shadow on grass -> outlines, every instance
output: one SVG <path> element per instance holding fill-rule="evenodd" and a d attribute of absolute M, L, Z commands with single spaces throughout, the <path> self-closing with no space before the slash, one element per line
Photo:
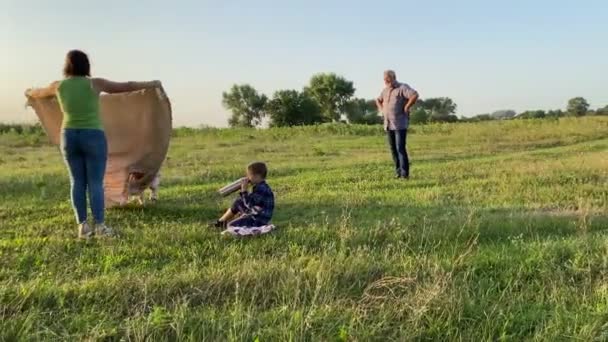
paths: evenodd
<path fill-rule="evenodd" d="M 217 198 L 216 194 L 210 194 L 207 192 L 201 192 L 200 194 L 186 198 L 175 198 L 161 197 L 158 202 L 154 203 L 148 201 L 143 207 L 135 204 L 130 204 L 124 207 L 118 207 L 110 209 L 110 211 L 126 217 L 141 218 L 149 222 L 173 222 L 185 224 L 199 223 L 204 224 L 216 216 L 221 212 L 218 208 L 218 203 L 212 199 Z"/>
<path fill-rule="evenodd" d="M 336 205 L 336 203 L 317 203 L 313 204 L 291 203 L 281 204 L 277 206 L 274 222 L 277 226 L 282 227 L 291 235 L 290 230 L 307 235 L 307 229 L 322 227 L 337 231 L 346 229 L 365 236 L 372 236 L 383 230 L 395 233 L 388 235 L 397 238 L 405 236 L 414 237 L 422 237 L 431 242 L 447 241 L 452 242 L 456 240 L 467 241 L 474 235 L 478 235 L 478 244 L 494 244 L 509 243 L 513 240 L 539 240 L 570 237 L 579 234 L 604 232 L 608 231 L 608 215 L 597 213 L 588 214 L 576 212 L 534 210 L 523 208 L 472 208 L 452 206 L 427 206 L 389 205 L 370 202 L 365 202 L 354 205 Z"/>
<path fill-rule="evenodd" d="M 340 240 L 340 234 L 351 235 L 356 244 L 381 248 L 395 239 L 411 239 L 425 241 L 425 243 L 467 241 L 473 236 L 477 236 L 478 244 L 495 244 L 510 243 L 514 240 L 523 241 L 533 241 L 568 237 L 580 234 L 604 232 L 608 230 L 608 215 L 596 213 L 587 214 L 576 212 L 535 210 L 523 208 L 473 208 L 454 206 L 415 206 L 404 204 L 388 204 L 371 201 L 362 201 L 357 203 L 319 202 L 312 203 L 294 202 L 282 202 L 278 199 L 273 222 L 279 229 L 276 234 L 278 239 L 310 245 L 313 249 L 315 243 L 324 244 Z M 221 206 L 229 200 L 216 201 L 201 194 L 200 198 L 189 201 L 170 199 L 151 206 L 141 208 L 131 207 L 116 209 L 127 220 L 141 218 L 149 222 L 172 222 L 191 225 L 204 225 L 208 222 L 217 218 L 226 208 Z"/>
<path fill-rule="evenodd" d="M 286 192 L 280 183 L 275 189 L 278 198 L 273 222 L 280 228 L 279 235 L 286 234 L 286 238 L 292 238 L 294 234 L 308 234 L 311 229 L 323 229 L 328 234 L 336 234 L 339 229 L 347 229 L 367 236 L 365 231 L 384 231 L 391 232 L 387 236 L 397 239 L 405 233 L 415 236 L 422 236 L 433 241 L 467 238 L 472 234 L 478 234 L 479 243 L 497 243 L 508 242 L 512 239 L 546 239 L 564 237 L 587 232 L 608 231 L 608 214 L 586 214 L 578 212 L 532 210 L 525 208 L 476 208 L 450 205 L 416 206 L 405 203 L 387 203 L 379 199 L 346 200 L 320 201 L 304 198 L 294 201 L 282 201 L 281 194 Z M 156 222 L 201 225 L 215 219 L 225 211 L 233 197 L 221 198 L 212 190 L 199 191 L 191 189 L 177 192 L 168 186 L 166 198 L 162 193 L 159 203 L 142 207 L 132 206 L 110 210 L 123 222 L 144 222 L 152 225 Z M 67 201 L 68 184 L 64 178 L 42 176 L 39 180 L 26 181 L 13 179 L 0 181 L 0 190 L 6 198 L 1 205 L 9 205 L 14 198 L 32 198 L 52 201 L 59 197 Z M 439 185 L 433 181 L 421 180 L 407 183 L 407 189 L 433 187 Z M 396 185 L 393 181 L 374 185 L 374 191 L 394 190 Z M 358 174 L 344 173 L 338 182 L 358 182 Z M 292 176 L 297 175 L 302 169 L 292 169 Z M 47 198 L 40 195 L 47 188 Z M 64 187 L 65 191 L 50 191 Z M 287 172 L 283 177 L 289 177 Z"/>

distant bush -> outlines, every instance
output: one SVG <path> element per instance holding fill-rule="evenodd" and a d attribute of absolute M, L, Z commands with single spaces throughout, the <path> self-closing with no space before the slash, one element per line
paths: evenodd
<path fill-rule="evenodd" d="M 529 110 L 531 111 L 526 111 L 516 116 L 517 119 L 536 119 L 545 118 L 547 115 L 545 111 L 543 110 Z"/>
<path fill-rule="evenodd" d="M 602 108 L 598 108 L 595 112 L 595 115 L 608 115 L 608 105 Z"/>
<path fill-rule="evenodd" d="M 183 127 L 173 128 L 172 135 L 174 137 L 182 137 L 191 136 L 199 133 L 201 131 L 209 129 L 207 128 L 201 128 Z"/>
<path fill-rule="evenodd" d="M 45 132 L 40 124 L 6 124 L 0 123 L 0 136 L 2 136 L 1 145 L 12 147 L 38 146 L 49 143 Z"/>
<path fill-rule="evenodd" d="M 489 114 L 480 114 L 470 118 L 462 118 L 461 121 L 468 122 L 474 122 L 487 121 L 496 120 L 498 119 Z"/>
<path fill-rule="evenodd" d="M 431 115 L 430 118 L 430 122 L 435 123 L 453 123 L 458 121 L 459 120 L 457 116 L 455 115 Z"/>
<path fill-rule="evenodd" d="M 292 132 L 313 133 L 321 135 L 327 134 L 336 135 L 351 135 L 362 136 L 377 135 L 382 133 L 383 129 L 381 125 L 350 124 L 338 123 L 328 123 L 311 126 L 302 126 L 289 129 Z M 269 131 L 278 130 L 286 130 L 281 128 L 273 128 Z"/>
<path fill-rule="evenodd" d="M 490 115 L 492 119 L 500 119 L 498 120 L 505 119 L 510 119 L 516 116 L 516 112 L 513 110 L 499 110 L 494 112 Z"/>
<path fill-rule="evenodd" d="M 546 117 L 551 118 L 555 118 L 564 117 L 565 115 L 565 114 L 562 110 L 558 109 L 559 110 L 551 110 L 547 111 L 545 118 Z"/>
<path fill-rule="evenodd" d="M 44 134 L 44 131 L 42 127 L 39 123 L 35 124 L 6 124 L 0 123 L 0 134 L 4 134 L 11 133 L 19 135 L 30 135 L 34 134 L 37 135 Z"/>

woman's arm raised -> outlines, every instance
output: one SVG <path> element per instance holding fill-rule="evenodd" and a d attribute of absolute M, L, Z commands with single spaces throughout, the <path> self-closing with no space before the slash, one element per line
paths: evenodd
<path fill-rule="evenodd" d="M 39 88 L 27 89 L 25 93 L 26 97 L 37 98 L 42 98 L 51 97 L 56 95 L 56 91 L 59 83 L 58 81 L 52 83 L 48 86 L 43 88 Z"/>

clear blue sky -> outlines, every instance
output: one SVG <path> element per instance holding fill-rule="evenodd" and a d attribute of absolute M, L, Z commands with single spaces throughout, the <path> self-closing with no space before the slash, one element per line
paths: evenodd
<path fill-rule="evenodd" d="M 300 89 L 315 72 L 336 72 L 355 82 L 358 97 L 376 97 L 382 88 L 382 70 L 389 68 L 395 69 L 400 80 L 408 83 L 419 91 L 422 97 L 449 96 L 457 102 L 459 115 L 470 115 L 511 108 L 516 110 L 564 108 L 569 97 L 585 96 L 593 107 L 608 105 L 608 20 L 608 1 L 515 0 L 511 1 L 428 0 L 424 1 L 323 1 L 213 0 L 192 1 L 176 0 L 150 1 L 0 0 L 0 121 L 33 120 L 34 115 L 23 109 L 23 90 L 34 85 L 43 85 L 60 78 L 64 55 L 70 48 L 81 48 L 91 55 L 94 75 L 115 80 L 162 80 L 173 102 L 176 125 L 225 125 L 228 113 L 221 107 L 221 93 L 235 83 L 249 83 L 269 96 L 279 88 Z"/>

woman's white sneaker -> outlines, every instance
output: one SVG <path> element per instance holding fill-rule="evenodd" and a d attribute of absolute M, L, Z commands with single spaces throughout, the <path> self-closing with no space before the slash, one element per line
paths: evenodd
<path fill-rule="evenodd" d="M 93 230 L 91 228 L 88 223 L 84 222 L 85 223 L 79 224 L 79 226 L 78 237 L 81 239 L 86 239 L 90 238 L 93 234 Z"/>
<path fill-rule="evenodd" d="M 109 227 L 104 224 L 97 224 L 95 228 L 95 234 L 99 236 L 106 236 L 110 237 L 115 236 L 115 233 L 113 229 Z"/>

